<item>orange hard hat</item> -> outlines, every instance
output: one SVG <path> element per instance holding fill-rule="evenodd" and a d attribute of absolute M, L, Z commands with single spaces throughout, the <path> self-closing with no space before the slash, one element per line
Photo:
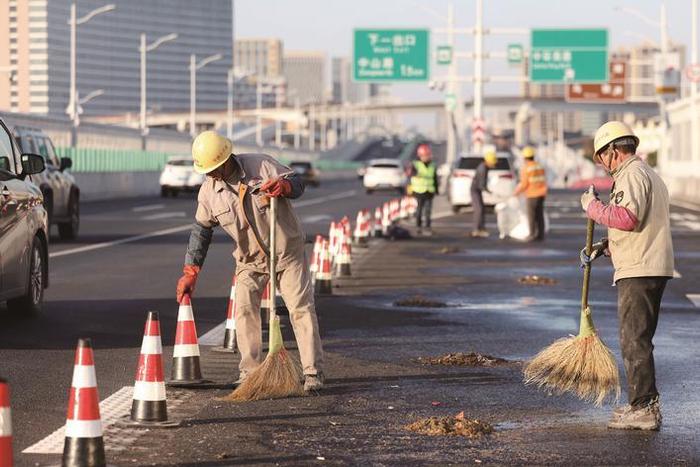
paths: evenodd
<path fill-rule="evenodd" d="M 420 144 L 417 149 L 417 154 L 419 157 L 425 155 L 431 155 L 432 153 L 430 146 L 427 144 Z"/>

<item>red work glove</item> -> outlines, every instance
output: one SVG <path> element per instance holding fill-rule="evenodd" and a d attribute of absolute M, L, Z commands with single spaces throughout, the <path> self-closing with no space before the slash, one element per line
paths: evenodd
<path fill-rule="evenodd" d="M 184 295 L 187 294 L 191 296 L 193 294 L 200 268 L 199 266 L 191 265 L 188 264 L 183 267 L 183 276 L 178 281 L 176 291 L 177 302 L 180 303 Z"/>
<path fill-rule="evenodd" d="M 278 178 L 269 180 L 262 185 L 260 189 L 271 197 L 287 197 L 291 195 L 292 191 L 292 187 L 291 182 L 283 178 Z"/>

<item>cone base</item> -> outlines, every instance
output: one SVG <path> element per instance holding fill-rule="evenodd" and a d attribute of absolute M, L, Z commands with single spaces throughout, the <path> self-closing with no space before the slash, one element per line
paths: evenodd
<path fill-rule="evenodd" d="M 171 379 L 170 381 L 185 382 L 194 382 L 192 383 L 200 382 L 204 380 L 202 375 L 199 356 L 191 356 L 189 357 L 175 357 L 173 360 L 173 369 Z"/>
<path fill-rule="evenodd" d="M 178 420 L 154 421 L 138 421 L 132 420 L 129 416 L 125 416 L 115 424 L 119 427 L 126 428 L 142 428 L 146 429 L 155 428 L 174 428 L 178 427 L 182 425 L 182 421 Z"/>
<path fill-rule="evenodd" d="M 211 380 L 201 379 L 195 380 L 170 380 L 165 383 L 167 387 L 192 388 L 206 388 L 215 383 Z"/>
<path fill-rule="evenodd" d="M 107 466 L 106 462 L 103 436 L 96 438 L 65 438 L 62 462 L 61 465 L 64 467 L 93 466 L 97 467 L 102 466 Z"/>
<path fill-rule="evenodd" d="M 210 349 L 212 352 L 223 353 L 229 353 L 233 354 L 237 353 L 237 349 L 236 348 L 230 349 L 232 348 L 222 347 L 224 346 L 220 347 L 214 347 Z"/>
<path fill-rule="evenodd" d="M 317 295 L 332 295 L 332 285 L 330 280 L 317 280 L 316 282 L 316 286 L 317 286 L 315 291 Z"/>
<path fill-rule="evenodd" d="M 349 277 L 352 275 L 351 272 L 351 265 L 349 264 L 339 264 L 337 270 L 337 275 L 340 277 Z"/>
<path fill-rule="evenodd" d="M 133 400 L 132 407 L 129 419 L 135 422 L 142 423 L 155 423 L 166 422 L 168 421 L 167 410 L 167 404 L 166 400 L 155 401 Z"/>

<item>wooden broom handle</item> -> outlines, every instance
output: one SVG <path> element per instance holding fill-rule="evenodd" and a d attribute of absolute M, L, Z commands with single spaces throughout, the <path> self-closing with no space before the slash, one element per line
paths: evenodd
<path fill-rule="evenodd" d="M 584 268 L 584 273 L 582 289 L 582 294 L 581 305 L 583 311 L 588 307 L 588 296 L 590 279 L 591 269 L 591 263 L 589 262 Z M 593 239 L 595 223 L 592 219 L 588 219 L 587 223 L 586 242 L 585 250 L 587 255 L 590 257 L 592 250 Z"/>
<path fill-rule="evenodd" d="M 277 289 L 276 278 L 277 254 L 276 249 L 276 243 L 277 203 L 278 201 L 276 197 L 271 197 L 270 202 L 270 233 L 269 260 L 270 272 L 269 276 L 270 308 L 270 322 L 272 322 L 276 316 L 276 293 Z"/>

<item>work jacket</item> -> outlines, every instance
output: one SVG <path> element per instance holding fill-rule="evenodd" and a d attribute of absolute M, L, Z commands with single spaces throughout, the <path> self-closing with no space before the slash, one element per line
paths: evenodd
<path fill-rule="evenodd" d="M 524 165 L 521 169 L 520 178 L 520 183 L 516 189 L 516 193 L 523 193 L 528 198 L 537 198 L 546 196 L 547 192 L 547 184 L 545 170 L 539 163 L 533 160 L 526 160 Z"/>
<path fill-rule="evenodd" d="M 420 194 L 426 193 L 435 194 L 437 191 L 438 182 L 437 181 L 437 171 L 434 162 L 430 161 L 427 164 L 420 160 L 414 160 L 412 165 L 410 185 L 413 193 Z"/>
<path fill-rule="evenodd" d="M 199 191 L 196 215 L 196 224 L 205 235 L 209 234 L 212 228 L 218 225 L 234 240 L 235 246 L 234 255 L 237 265 L 237 270 L 250 269 L 260 272 L 268 272 L 269 235 L 270 227 L 270 202 L 268 196 L 263 193 L 252 193 L 262 182 L 282 176 L 291 181 L 293 189 L 291 197 L 299 197 L 303 191 L 303 185 L 296 174 L 270 156 L 263 154 L 241 154 L 233 156 L 239 168 L 229 179 L 221 181 L 208 177 Z M 279 197 L 277 213 L 277 245 L 278 271 L 287 268 L 292 262 L 304 259 L 304 237 L 299 220 L 295 214 L 289 199 Z M 203 263 L 203 258 L 197 258 L 197 245 L 192 246 L 194 234 L 190 240 L 186 262 L 194 264 Z"/>

